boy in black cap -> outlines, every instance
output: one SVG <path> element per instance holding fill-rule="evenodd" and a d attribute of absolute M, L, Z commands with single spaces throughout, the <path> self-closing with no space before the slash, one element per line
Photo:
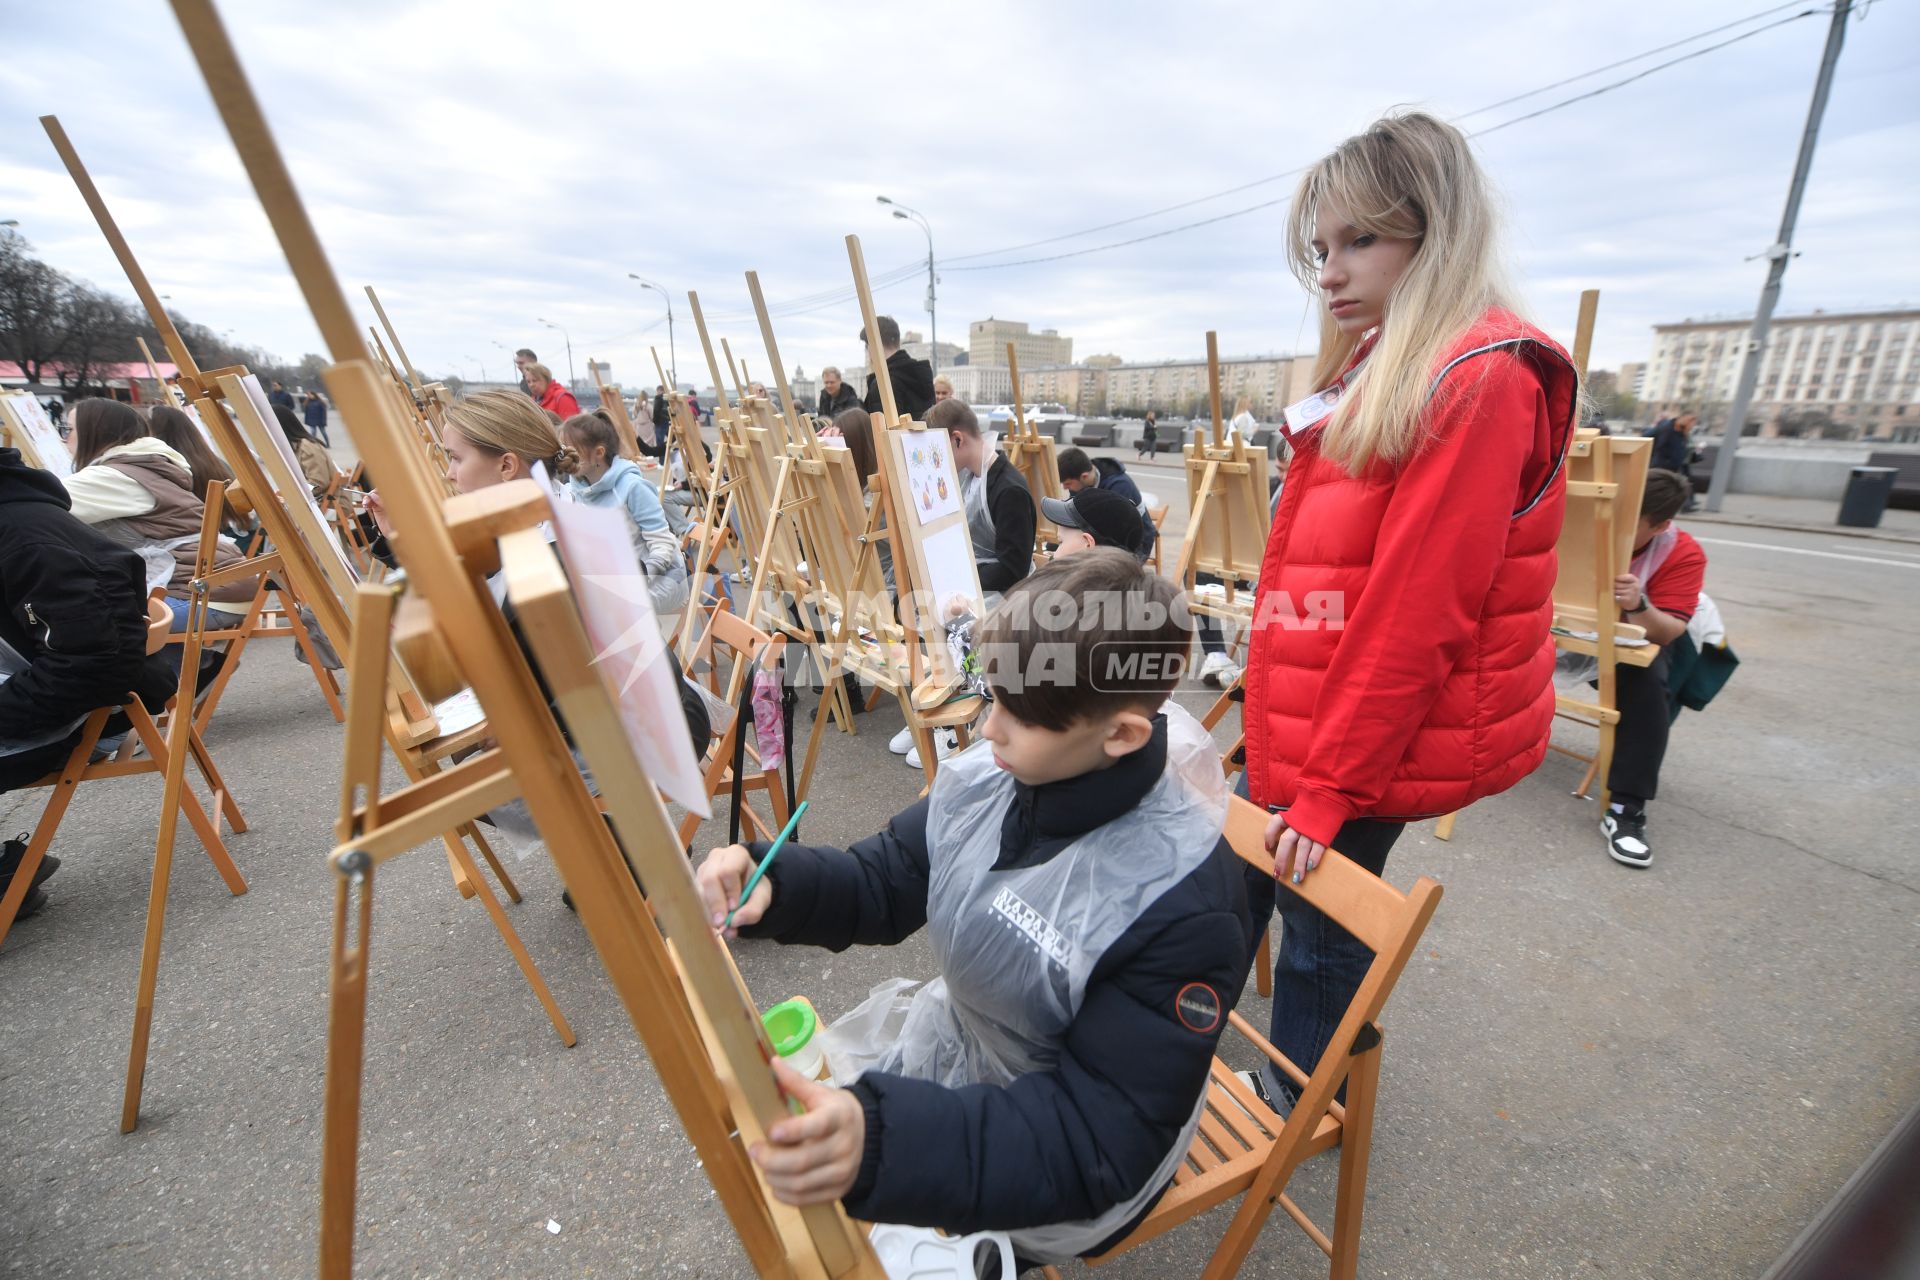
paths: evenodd
<path fill-rule="evenodd" d="M 1144 536 L 1145 524 L 1137 507 L 1116 493 L 1098 488 L 1079 488 L 1063 499 L 1042 496 L 1041 507 L 1045 518 L 1057 526 L 1062 537 L 1054 555 L 1056 559 L 1096 546 L 1115 547 L 1138 555 Z"/>

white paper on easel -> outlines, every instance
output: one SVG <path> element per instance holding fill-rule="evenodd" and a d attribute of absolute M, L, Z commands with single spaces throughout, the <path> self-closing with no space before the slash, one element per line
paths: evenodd
<path fill-rule="evenodd" d="M 935 618 L 947 618 L 951 602 L 956 596 L 966 603 L 967 610 L 977 613 L 982 609 L 969 532 L 966 524 L 957 522 L 924 537 L 922 543 L 927 569 L 927 581 L 923 586 L 930 596 Z"/>
<path fill-rule="evenodd" d="M 41 467 L 55 475 L 63 478 L 72 475 L 72 458 L 58 430 L 47 416 L 43 405 L 31 393 L 16 393 L 2 397 L 13 428 L 26 436 Z"/>
<path fill-rule="evenodd" d="M 332 523 L 319 507 L 292 446 L 279 424 L 272 405 L 260 385 L 257 375 L 247 374 L 239 380 L 262 421 L 262 432 L 272 444 L 289 472 L 292 486 L 306 505 L 320 530 L 331 529 Z M 330 554 L 343 566 L 353 582 L 359 580 L 358 570 L 342 552 L 337 543 L 330 540 L 329 547 L 313 547 L 315 555 Z M 268 471 L 268 476 L 283 504 L 288 500 L 272 473 Z"/>
<path fill-rule="evenodd" d="M 904 431 L 890 433 L 904 458 L 908 501 L 922 527 L 961 509 L 960 485 L 951 458 L 950 443 L 945 433 L 933 431 Z"/>
<path fill-rule="evenodd" d="M 553 533 L 606 686 L 615 697 L 623 728 L 643 769 L 666 796 L 702 818 L 711 817 L 711 802 L 702 779 L 665 641 L 661 639 L 647 586 L 622 509 L 558 502 L 552 508 Z"/>

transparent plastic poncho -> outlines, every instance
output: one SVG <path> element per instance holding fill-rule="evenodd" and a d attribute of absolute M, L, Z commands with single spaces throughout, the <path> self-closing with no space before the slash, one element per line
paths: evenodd
<path fill-rule="evenodd" d="M 1168 760 L 1160 778 L 1133 809 L 1080 837 L 1042 865 L 995 871 L 1003 817 L 1015 798 L 1015 782 L 982 742 L 943 762 L 932 789 L 927 829 L 930 866 L 927 932 L 942 976 L 907 993 L 905 983 L 886 983 L 827 1032 L 827 1048 L 836 1081 L 845 1085 L 867 1068 L 958 1088 L 974 1084 L 1004 1085 L 1023 1075 L 1052 1070 L 1100 957 L 1153 903 L 1210 857 L 1223 829 L 1229 794 L 1216 744 L 1195 718 L 1170 701 L 1166 705 Z M 1158 1171 L 1135 1196 L 1093 1219 L 1010 1233 L 1023 1256 L 1064 1261 L 1102 1241 L 1127 1221 L 1169 1180 L 1188 1148 L 1204 1102 L 1204 1094 Z"/>

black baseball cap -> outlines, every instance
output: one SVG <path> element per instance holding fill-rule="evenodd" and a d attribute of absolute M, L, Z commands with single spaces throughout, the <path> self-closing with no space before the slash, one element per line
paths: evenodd
<path fill-rule="evenodd" d="M 1137 554 L 1144 535 L 1144 524 L 1139 510 L 1133 503 L 1113 492 L 1096 488 L 1082 488 L 1063 499 L 1043 497 L 1040 505 L 1045 518 L 1061 528 L 1085 531 L 1092 535 L 1097 545 L 1118 547 Z"/>

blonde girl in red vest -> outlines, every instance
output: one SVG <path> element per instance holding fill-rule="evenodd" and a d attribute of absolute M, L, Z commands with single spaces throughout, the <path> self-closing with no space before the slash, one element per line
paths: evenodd
<path fill-rule="evenodd" d="M 1311 396 L 1288 409 L 1286 428 L 1293 455 L 1260 574 L 1244 701 L 1249 795 L 1274 814 L 1266 835 L 1280 876 L 1298 884 L 1332 847 L 1378 874 L 1404 823 L 1457 809 L 1514 784 L 1542 760 L 1553 715 L 1551 597 L 1563 507 L 1562 463 L 1571 439 L 1578 382 L 1563 350 L 1520 318 L 1499 261 L 1493 196 L 1463 134 L 1423 112 L 1390 115 L 1338 147 L 1303 176 L 1288 218 L 1288 262 L 1320 306 L 1320 347 Z M 1277 1047 L 1311 1071 L 1371 960 L 1371 953 L 1318 912 L 1284 892 L 1271 1036 Z M 1285 1110 L 1284 1082 L 1270 1073 L 1262 1083 Z M 1256 912 L 1274 889 L 1256 885 Z"/>

